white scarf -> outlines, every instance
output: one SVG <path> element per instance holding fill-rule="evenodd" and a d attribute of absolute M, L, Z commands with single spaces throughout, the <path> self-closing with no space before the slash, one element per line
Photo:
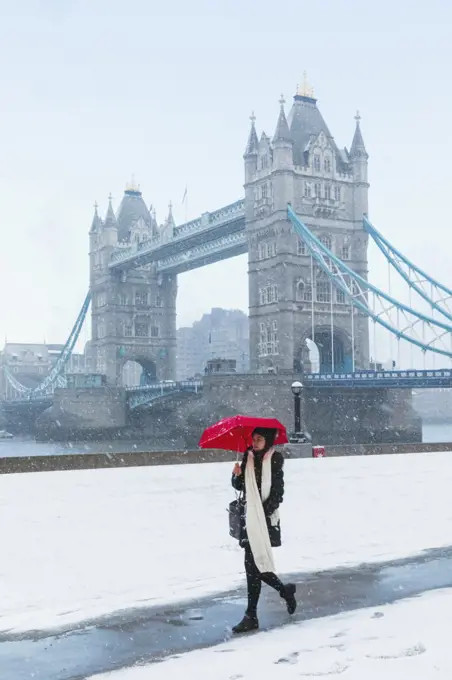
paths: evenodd
<path fill-rule="evenodd" d="M 265 453 L 262 464 L 261 496 L 260 498 L 255 473 L 254 455 L 251 449 L 249 452 L 245 472 L 246 502 L 246 529 L 252 553 L 257 567 L 261 573 L 275 572 L 275 567 L 268 529 L 262 503 L 268 499 L 270 494 L 272 481 L 271 462 L 274 451 L 274 447 Z M 279 523 L 279 513 L 277 509 L 270 518 L 273 527 Z"/>

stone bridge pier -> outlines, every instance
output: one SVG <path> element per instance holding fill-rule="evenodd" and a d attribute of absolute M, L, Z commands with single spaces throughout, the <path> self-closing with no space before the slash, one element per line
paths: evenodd
<path fill-rule="evenodd" d="M 300 378 L 299 374 L 289 375 L 210 375 L 205 377 L 203 391 L 197 395 L 185 395 L 183 399 L 158 403 L 148 409 L 142 410 L 139 416 L 140 426 L 152 432 L 166 432 L 169 440 L 184 440 L 186 448 L 196 448 L 202 430 L 208 425 L 222 418 L 238 414 L 278 418 L 292 432 L 294 428 L 294 403 L 291 387 L 293 381 Z M 418 442 L 422 440 L 421 419 L 412 407 L 411 389 L 364 389 L 340 388 L 326 389 L 306 388 L 302 396 L 302 427 L 311 434 L 313 444 L 349 444 Z"/>
<path fill-rule="evenodd" d="M 53 404 L 37 418 L 36 425 L 38 436 L 43 439 L 54 439 L 58 441 L 73 438 L 83 439 L 98 435 L 102 438 L 108 438 L 109 433 L 119 431 L 127 425 L 126 393 L 124 389 L 112 387 L 103 388 L 81 389 L 57 389 L 54 394 Z"/>

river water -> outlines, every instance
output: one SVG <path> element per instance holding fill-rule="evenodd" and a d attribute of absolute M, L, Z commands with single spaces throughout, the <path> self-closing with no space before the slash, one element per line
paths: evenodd
<path fill-rule="evenodd" d="M 36 456 L 43 455 L 64 455 L 76 453 L 86 453 L 125 452 L 134 451 L 138 452 L 151 450 L 155 447 L 151 441 L 124 441 L 126 440 L 103 442 L 47 443 L 36 442 L 33 438 L 16 436 L 13 440 L 0 440 L 0 457 Z M 427 443 L 452 441 L 452 421 L 441 423 L 427 423 L 423 425 L 423 441 Z"/>
<path fill-rule="evenodd" d="M 452 441 L 452 421 L 448 421 L 442 423 L 438 422 L 432 423 L 423 423 L 423 442 L 427 443 L 448 442 Z"/>
<path fill-rule="evenodd" d="M 139 452 L 152 450 L 156 446 L 152 446 L 150 442 L 142 441 L 137 442 L 133 441 L 121 440 L 116 441 L 55 443 L 37 442 L 32 437 L 25 437 L 17 436 L 12 440 L 0 440 L 0 457 L 9 457 L 51 455 L 61 455 L 87 453 L 104 453 L 127 452 L 134 451 Z"/>

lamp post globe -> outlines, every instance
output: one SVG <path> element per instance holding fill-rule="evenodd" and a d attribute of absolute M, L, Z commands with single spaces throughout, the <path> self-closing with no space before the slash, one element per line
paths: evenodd
<path fill-rule="evenodd" d="M 299 381 L 294 381 L 291 386 L 292 393 L 295 395 L 300 395 L 303 388 L 303 384 Z"/>

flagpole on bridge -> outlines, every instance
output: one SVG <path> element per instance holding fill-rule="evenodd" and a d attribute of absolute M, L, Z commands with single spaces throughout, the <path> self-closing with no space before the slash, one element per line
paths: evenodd
<path fill-rule="evenodd" d="M 314 306 L 314 297 L 315 293 L 314 284 L 314 273 L 313 258 L 311 253 L 310 262 L 310 266 L 311 288 L 311 338 L 313 343 L 315 344 L 315 327 Z"/>
<path fill-rule="evenodd" d="M 375 314 L 376 310 L 375 303 L 375 295 L 376 294 L 372 293 L 373 321 L 373 343 L 374 365 L 374 369 L 376 372 L 377 366 L 377 358 L 376 354 L 377 350 L 376 335 L 376 327 Z"/>
<path fill-rule="evenodd" d="M 430 288 L 430 296 L 432 301 L 431 310 L 431 314 L 433 319 L 435 318 L 434 313 L 435 315 L 435 308 L 433 304 L 434 290 L 433 284 L 431 281 Z M 436 364 L 435 360 L 436 356 L 434 352 L 433 355 L 432 359 L 433 363 L 433 369 L 435 369 Z"/>
<path fill-rule="evenodd" d="M 391 290 L 391 263 L 388 259 L 388 291 L 390 297 L 392 293 Z M 391 366 L 392 368 L 393 354 L 393 335 L 394 334 L 390 333 L 390 356 Z M 391 316 L 390 318 L 389 316 L 390 320 L 391 322 Z"/>
<path fill-rule="evenodd" d="M 354 309 L 353 300 L 351 303 L 351 331 L 352 353 L 352 372 L 356 371 L 355 370 L 355 339 L 354 318 Z"/>
<path fill-rule="evenodd" d="M 330 308 L 331 330 L 331 359 L 332 373 L 336 372 L 335 371 L 334 348 L 334 320 L 333 297 L 333 283 L 331 278 L 330 280 Z"/>
<path fill-rule="evenodd" d="M 413 343 L 410 343 L 410 359 L 411 367 L 414 367 L 414 361 L 413 352 L 414 348 Z M 409 290 L 409 306 L 412 310 L 412 289 L 410 285 Z M 424 331 L 424 323 L 422 322 L 423 333 Z M 425 353 L 424 355 L 424 360 L 425 358 Z"/>
<path fill-rule="evenodd" d="M 188 200 L 187 189 L 188 189 L 187 185 L 186 185 L 182 201 L 182 204 L 185 205 L 185 223 L 189 222 L 188 221 Z"/>

